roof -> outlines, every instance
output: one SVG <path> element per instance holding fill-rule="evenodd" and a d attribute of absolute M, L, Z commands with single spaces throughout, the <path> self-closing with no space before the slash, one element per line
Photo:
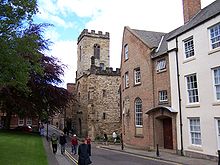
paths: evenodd
<path fill-rule="evenodd" d="M 148 31 L 143 30 L 131 29 L 128 26 L 127 29 L 131 31 L 134 34 L 151 49 L 152 49 L 152 57 L 156 56 L 161 55 L 167 52 L 167 44 L 166 39 L 167 33 L 162 32 Z M 154 51 L 157 50 L 157 52 Z M 157 49 L 158 47 L 158 51 Z"/>
<path fill-rule="evenodd" d="M 159 32 L 150 31 L 140 30 L 132 29 L 137 35 L 138 37 L 146 43 L 148 47 L 153 48 L 159 47 L 158 46 L 162 37 L 163 35 L 164 37 L 165 33 Z"/>
<path fill-rule="evenodd" d="M 215 1 L 206 7 L 201 10 L 200 11 L 200 12 L 195 15 L 189 22 L 178 28 L 172 31 L 168 34 L 169 36 L 167 38 L 168 41 L 171 40 L 176 37 L 188 31 L 193 28 L 194 28 L 207 21 L 220 14 L 220 0 L 217 0 Z"/>

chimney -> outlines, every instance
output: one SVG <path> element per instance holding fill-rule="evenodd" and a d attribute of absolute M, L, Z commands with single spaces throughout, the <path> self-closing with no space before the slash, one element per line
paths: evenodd
<path fill-rule="evenodd" d="M 189 20 L 190 22 L 191 18 L 195 16 L 201 9 L 201 0 L 183 0 L 183 8 L 184 24 L 186 24 Z"/>

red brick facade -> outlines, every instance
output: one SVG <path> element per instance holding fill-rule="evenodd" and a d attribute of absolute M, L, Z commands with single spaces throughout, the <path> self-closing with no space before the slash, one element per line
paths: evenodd
<path fill-rule="evenodd" d="M 128 27 L 125 27 L 124 32 L 122 44 L 121 67 L 121 82 L 122 104 L 123 116 L 122 125 L 123 139 L 126 145 L 132 145 L 133 147 L 151 149 L 155 148 L 158 143 L 160 148 L 165 148 L 176 149 L 176 113 L 173 113 L 171 109 L 169 108 L 171 104 L 170 101 L 170 91 L 168 55 L 166 54 L 162 55 L 158 57 L 152 58 L 151 54 L 152 48 L 148 46 L 146 42 L 137 35 L 133 30 Z M 136 120 L 135 110 L 136 104 L 135 106 L 136 99 L 140 99 L 142 103 L 142 114 L 143 122 L 142 126 L 137 125 Z M 160 72 L 156 70 L 158 60 L 166 60 L 166 69 Z M 159 91 L 167 91 L 167 100 L 159 103 Z M 137 67 L 140 72 L 141 78 L 139 85 L 135 85 L 135 71 Z M 170 134 L 171 138 L 170 143 L 170 147 L 166 145 L 166 134 Z M 125 88 L 125 74 L 128 74 L 129 80 L 129 86 Z M 126 44 L 128 47 L 128 59 L 125 59 L 124 51 Z M 168 133 L 164 133 L 164 131 L 167 131 L 167 127 L 165 126 L 168 121 Z"/>

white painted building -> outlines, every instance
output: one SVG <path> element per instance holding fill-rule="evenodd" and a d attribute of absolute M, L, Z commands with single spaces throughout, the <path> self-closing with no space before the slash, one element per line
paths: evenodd
<path fill-rule="evenodd" d="M 218 150 L 220 150 L 220 0 L 217 0 L 201 10 L 197 8 L 197 11 L 187 19 L 186 13 L 184 13 L 185 24 L 179 28 L 171 32 L 168 41 L 168 46 L 170 69 L 171 95 L 172 108 L 178 111 L 177 118 L 177 147 L 180 152 L 185 155 L 214 158 L 218 155 Z M 193 0 L 199 7 L 200 0 Z M 183 0 L 184 2 L 189 0 Z"/>

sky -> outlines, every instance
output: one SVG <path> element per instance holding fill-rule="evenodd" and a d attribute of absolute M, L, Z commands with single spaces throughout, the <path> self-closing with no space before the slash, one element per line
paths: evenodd
<path fill-rule="evenodd" d="M 124 26 L 128 26 L 133 29 L 162 32 L 169 32 L 183 25 L 183 19 L 182 0 L 38 0 L 39 13 L 34 18 L 37 23 L 52 23 L 54 26 L 47 28 L 45 32 L 45 38 L 49 39 L 54 43 L 50 46 L 50 50 L 46 55 L 57 57 L 66 67 L 63 78 L 63 83 L 59 86 L 66 88 L 67 83 L 75 83 L 77 63 L 77 38 L 84 29 L 99 31 L 110 33 L 110 65 L 115 71 L 115 68 L 120 68 L 120 62 L 122 42 L 122 38 Z M 215 0 L 201 0 L 201 6 L 203 8 L 213 2 Z"/>

